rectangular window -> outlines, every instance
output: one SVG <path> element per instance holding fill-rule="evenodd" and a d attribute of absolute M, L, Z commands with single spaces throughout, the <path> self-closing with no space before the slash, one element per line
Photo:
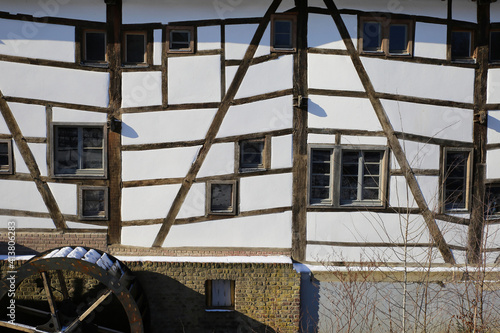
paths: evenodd
<path fill-rule="evenodd" d="M 101 30 L 85 30 L 83 33 L 83 56 L 82 58 L 84 62 L 93 63 L 106 63 L 106 32 Z"/>
<path fill-rule="evenodd" d="M 234 310 L 235 298 L 235 280 L 219 279 L 215 279 L 213 280 L 207 280 L 206 282 L 205 289 L 207 309 L 210 310 Z"/>
<path fill-rule="evenodd" d="M 101 178 L 106 175 L 106 137 L 103 125 L 93 125 L 89 124 L 83 125 L 63 125 L 55 124 L 53 130 L 52 144 L 53 150 L 53 172 L 54 176 L 85 176 L 83 177 L 93 176 Z"/>
<path fill-rule="evenodd" d="M 471 30 L 460 30 L 452 30 L 451 35 L 451 61 L 473 61 L 473 34 Z"/>
<path fill-rule="evenodd" d="M 167 27 L 167 52 L 172 53 L 194 53 L 194 27 Z"/>
<path fill-rule="evenodd" d="M 355 149 L 348 147 L 337 146 L 333 148 L 311 148 L 310 153 L 310 169 L 309 188 L 310 204 L 325 205 L 337 207 L 342 206 L 381 206 L 385 205 L 386 169 L 386 160 L 387 152 L 385 148 L 381 149 L 370 148 L 366 149 Z"/>
<path fill-rule="evenodd" d="M 265 140 L 263 137 L 262 139 L 248 140 L 241 141 L 239 144 L 239 149 L 240 153 L 239 164 L 240 171 L 246 171 L 261 170 L 265 169 L 265 153 L 266 145 Z"/>
<path fill-rule="evenodd" d="M 12 174 L 13 172 L 12 142 L 11 139 L 0 139 L 0 174 Z"/>
<path fill-rule="evenodd" d="M 500 31 L 491 31 L 490 34 L 490 61 L 493 62 L 499 62 L 500 60 Z"/>
<path fill-rule="evenodd" d="M 359 22 L 359 31 L 360 29 L 359 44 L 360 52 L 365 53 L 376 53 L 388 56 L 411 56 L 413 47 L 413 22 L 409 20 L 387 18 L 381 17 L 360 17 Z"/>
<path fill-rule="evenodd" d="M 446 149 L 444 156 L 445 156 L 443 178 L 443 193 L 444 209 L 447 211 L 451 211 L 456 210 L 463 211 L 468 209 L 469 196 L 470 188 L 469 189 L 471 156 L 470 151 L 456 150 Z"/>
<path fill-rule="evenodd" d="M 124 35 L 124 63 L 130 65 L 146 64 L 146 52 L 147 32 L 126 32 Z"/>
<path fill-rule="evenodd" d="M 496 219 L 500 218 L 500 184 L 488 184 L 486 188 L 485 203 L 485 214 L 487 219 Z"/>
<path fill-rule="evenodd" d="M 271 18 L 271 52 L 294 52 L 296 49 L 296 25 L 297 19 L 296 15 L 292 14 L 274 14 Z"/>
<path fill-rule="evenodd" d="M 79 189 L 79 218 L 83 220 L 108 220 L 108 187 L 80 186 Z"/>
<path fill-rule="evenodd" d="M 222 181 L 220 182 L 211 182 L 207 183 L 207 214 L 228 215 L 236 215 L 236 181 Z"/>

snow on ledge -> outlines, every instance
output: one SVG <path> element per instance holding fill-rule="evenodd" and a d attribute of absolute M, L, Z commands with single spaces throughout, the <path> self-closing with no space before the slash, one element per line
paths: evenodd
<path fill-rule="evenodd" d="M 291 258 L 286 256 L 236 256 L 216 257 L 212 256 L 202 257 L 184 257 L 162 256 L 114 256 L 119 260 L 124 262 L 139 261 L 144 262 L 148 261 L 153 262 L 179 262 L 202 263 L 267 263 L 288 264 L 292 264 Z"/>

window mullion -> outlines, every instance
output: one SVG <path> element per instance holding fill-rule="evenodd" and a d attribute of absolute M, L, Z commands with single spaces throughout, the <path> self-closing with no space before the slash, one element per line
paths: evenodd
<path fill-rule="evenodd" d="M 81 170 L 83 169 L 83 129 L 82 127 L 78 127 L 78 169 Z"/>
<path fill-rule="evenodd" d="M 363 200 L 362 191 L 363 187 L 364 161 L 363 156 L 363 152 L 361 152 L 359 153 L 358 162 L 358 182 L 357 195 L 357 199 L 358 201 L 362 201 Z"/>

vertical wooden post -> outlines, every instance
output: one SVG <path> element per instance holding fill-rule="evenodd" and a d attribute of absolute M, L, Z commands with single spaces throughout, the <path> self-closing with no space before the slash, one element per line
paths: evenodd
<path fill-rule="evenodd" d="M 293 188 L 292 211 L 292 258 L 298 261 L 305 261 L 306 253 L 307 201 L 307 149 L 308 105 L 307 96 L 308 92 L 307 63 L 307 34 L 308 12 L 307 0 L 296 0 L 295 3 L 298 10 L 297 25 L 297 52 L 294 56 L 293 95 L 294 100 L 293 117 Z"/>
<path fill-rule="evenodd" d="M 122 101 L 121 90 L 121 35 L 122 13 L 122 4 L 121 0 L 116 0 L 113 4 L 107 3 L 107 51 L 108 55 L 110 79 L 109 88 L 109 102 L 108 125 L 115 119 L 121 121 L 121 105 Z M 121 241 L 121 174 L 122 170 L 121 163 L 121 130 L 116 131 L 112 131 L 110 126 L 108 126 L 108 164 L 109 186 L 109 211 L 108 244 L 119 244 Z"/>
<path fill-rule="evenodd" d="M 480 263 L 481 257 L 481 247 L 484 229 L 485 204 L 485 173 L 487 134 L 487 122 L 486 99 L 487 82 L 489 49 L 489 35 L 490 5 L 488 1 L 477 1 L 477 15 L 478 23 L 476 32 L 474 38 L 477 42 L 476 47 L 476 54 L 477 66 L 475 70 L 474 99 L 474 109 L 473 142 L 474 147 L 473 158 L 473 170 L 470 225 L 468 231 L 467 258 L 468 263 L 473 264 Z"/>

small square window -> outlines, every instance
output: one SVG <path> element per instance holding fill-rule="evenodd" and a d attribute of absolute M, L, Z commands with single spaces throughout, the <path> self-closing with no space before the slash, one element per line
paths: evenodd
<path fill-rule="evenodd" d="M 13 172 L 13 168 L 12 147 L 12 143 L 11 139 L 0 139 L 0 174 L 12 174 Z"/>
<path fill-rule="evenodd" d="M 240 159 L 239 163 L 240 171 L 244 171 L 261 170 L 265 169 L 265 152 L 266 146 L 264 137 L 261 139 L 251 140 L 247 140 L 241 141 L 239 145 L 240 153 Z"/>
<path fill-rule="evenodd" d="M 129 65 L 146 64 L 146 46 L 147 36 L 146 32 L 126 32 L 124 35 L 124 63 Z"/>
<path fill-rule="evenodd" d="M 473 38 L 472 31 L 466 30 L 453 30 L 451 33 L 451 60 L 461 60 L 468 61 L 473 60 Z"/>
<path fill-rule="evenodd" d="M 443 176 L 443 204 L 445 211 L 463 211 L 468 209 L 470 188 L 469 186 L 470 176 L 471 152 L 469 151 L 447 149 L 444 154 L 445 158 Z"/>
<path fill-rule="evenodd" d="M 296 15 L 292 14 L 274 14 L 271 19 L 271 52 L 294 52 L 296 49 Z"/>
<path fill-rule="evenodd" d="M 194 27 L 167 27 L 167 52 L 172 53 L 194 53 Z"/>
<path fill-rule="evenodd" d="M 82 58 L 84 62 L 93 63 L 106 63 L 106 32 L 99 30 L 85 30 L 83 34 L 83 56 Z"/>
<path fill-rule="evenodd" d="M 409 54 L 408 28 L 409 28 L 407 24 L 391 24 L 389 28 L 389 54 Z"/>
<path fill-rule="evenodd" d="M 79 189 L 79 218 L 83 220 L 108 220 L 108 187 L 81 186 Z"/>
<path fill-rule="evenodd" d="M 208 188 L 207 191 L 207 214 L 236 215 L 236 181 L 224 181 L 222 182 L 213 182 L 207 183 Z"/>
<path fill-rule="evenodd" d="M 374 21 L 364 21 L 363 24 L 363 37 L 362 41 L 363 45 L 363 51 L 368 52 L 383 52 L 382 45 L 382 26 L 380 22 Z"/>
<path fill-rule="evenodd" d="M 217 279 L 214 280 L 207 280 L 205 287 L 207 310 L 234 310 L 235 298 L 235 280 Z"/>
<path fill-rule="evenodd" d="M 490 61 L 493 62 L 499 62 L 500 60 L 500 31 L 491 31 L 490 34 Z"/>

